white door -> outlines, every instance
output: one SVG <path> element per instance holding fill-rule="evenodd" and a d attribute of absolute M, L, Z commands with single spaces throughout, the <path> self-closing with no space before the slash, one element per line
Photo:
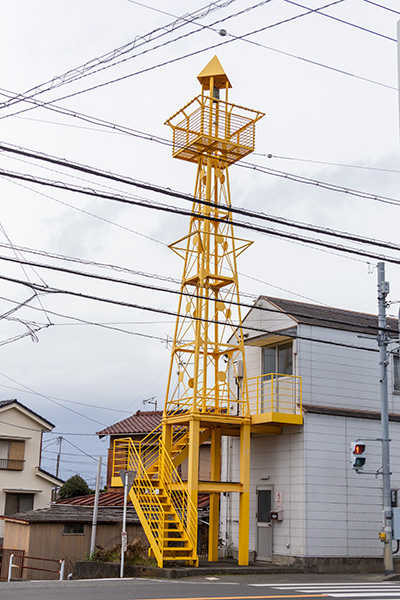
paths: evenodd
<path fill-rule="evenodd" d="M 272 488 L 260 487 L 257 490 L 257 535 L 256 560 L 272 561 L 272 536 L 271 517 L 272 495 Z"/>

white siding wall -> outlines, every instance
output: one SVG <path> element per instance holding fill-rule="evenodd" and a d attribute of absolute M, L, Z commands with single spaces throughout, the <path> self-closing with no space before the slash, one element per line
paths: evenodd
<path fill-rule="evenodd" d="M 358 438 L 381 438 L 380 421 L 376 420 L 308 413 L 305 416 L 304 427 L 285 427 L 281 436 L 252 435 L 251 447 L 250 551 L 256 550 L 256 534 L 257 486 L 271 486 L 274 496 L 277 491 L 283 492 L 283 522 L 273 522 L 273 555 L 293 557 L 381 557 L 383 550 L 377 534 L 381 530 L 382 492 L 382 477 L 356 473 L 350 465 L 350 444 Z M 302 375 L 303 391 L 303 404 L 341 409 L 380 412 L 379 363 L 376 339 L 358 338 L 358 333 L 305 325 L 298 325 L 299 338 L 296 342 L 295 375 Z M 271 331 L 293 326 L 294 322 L 288 317 L 255 310 L 246 317 L 245 325 Z M 236 550 L 238 546 L 238 494 L 232 494 L 231 504 L 223 496 L 221 504 L 221 522 L 227 518 L 231 545 Z M 390 422 L 392 489 L 400 488 L 400 422 Z M 228 480 L 239 481 L 239 440 L 233 438 L 225 442 L 223 471 Z M 246 346 L 247 378 L 261 375 L 261 341 L 257 340 L 258 346 Z M 376 471 L 381 467 L 381 443 L 368 441 L 367 446 L 367 470 Z M 400 415 L 400 394 L 393 393 L 392 359 L 389 366 L 389 412 Z M 227 474 L 227 444 L 232 446 L 230 464 L 231 474 Z M 332 345 L 312 340 L 332 341 Z M 257 334 L 250 331 L 248 341 Z M 370 350 L 356 349 L 357 345 Z"/>
<path fill-rule="evenodd" d="M 273 487 L 273 500 L 275 492 L 279 491 L 283 492 L 283 500 L 284 520 L 280 523 L 273 523 L 274 532 L 273 539 L 273 553 L 279 554 L 303 556 L 305 551 L 304 542 L 305 538 L 304 465 L 303 435 L 301 427 L 285 428 L 282 436 L 264 436 L 257 434 L 252 436 L 251 443 L 251 481 L 250 504 L 250 538 L 249 551 L 256 551 L 256 521 L 257 501 L 256 490 L 258 486 Z M 231 494 L 231 507 L 223 495 L 221 502 L 221 522 L 225 523 L 228 519 L 228 530 L 231 526 L 231 540 L 233 549 L 238 549 L 238 518 L 239 494 Z M 222 471 L 225 480 L 230 478 L 226 476 L 226 444 L 232 444 L 230 464 L 231 481 L 239 481 L 239 440 L 235 438 L 226 438 L 223 454 L 224 460 Z M 225 530 L 223 526 L 220 537 L 224 540 Z"/>
<path fill-rule="evenodd" d="M 350 465 L 350 444 L 358 438 L 380 438 L 380 421 L 308 414 L 306 419 L 305 432 L 307 551 L 307 556 L 382 556 L 382 545 L 378 540 L 378 533 L 381 529 L 382 499 L 382 479 L 373 475 L 357 474 Z M 391 451 L 392 489 L 396 489 L 400 483 L 400 423 L 390 423 Z M 367 441 L 367 461 L 365 470 L 375 471 L 381 467 L 381 444 L 377 442 Z"/>
<path fill-rule="evenodd" d="M 50 428 L 41 428 L 37 420 L 29 416 L 29 414 L 14 407 L 9 408 L 7 407 L 0 412 L 2 422 L 0 425 L 0 435 L 12 439 L 20 436 L 25 439 L 25 461 L 23 471 L 4 470 L 0 470 L 0 515 L 4 514 L 6 495 L 3 489 L 28 490 L 36 490 L 33 509 L 43 508 L 49 505 L 51 497 L 52 484 L 36 474 L 35 469 L 39 466 L 41 443 L 41 429 L 45 430 Z M 4 521 L 0 520 L 0 537 L 3 537 L 4 527 Z"/>
<path fill-rule="evenodd" d="M 276 306 L 265 300 L 257 299 L 257 306 L 265 308 L 271 309 L 271 312 L 264 310 L 257 310 L 257 307 L 250 310 L 243 320 L 244 331 L 248 326 L 248 340 L 261 334 L 267 331 L 278 331 L 292 327 L 296 325 L 296 321 L 280 311 Z"/>
<path fill-rule="evenodd" d="M 278 556 L 299 557 L 382 557 L 383 548 L 377 533 L 381 531 L 382 493 L 382 479 L 374 475 L 358 474 L 352 469 L 350 462 L 350 444 L 358 438 L 380 438 L 380 421 L 312 414 L 307 413 L 304 427 L 285 428 L 281 436 L 252 436 L 251 449 L 250 551 L 256 550 L 256 517 L 257 503 L 256 488 L 260 486 L 271 487 L 273 491 L 273 499 L 277 491 L 283 492 L 283 522 L 273 522 L 273 554 Z M 400 488 L 400 423 L 390 422 L 392 489 Z M 231 548 L 238 550 L 238 494 L 232 494 L 231 513 L 225 511 L 229 505 L 223 495 L 221 502 L 221 522 L 231 519 Z M 370 440 L 367 444 L 367 463 L 366 470 L 375 472 L 381 465 L 381 444 Z M 238 439 L 231 438 L 233 447 L 231 459 L 231 479 L 236 482 L 239 477 Z M 222 471 L 226 479 L 226 460 Z M 224 539 L 224 527 L 220 537 Z"/>
<path fill-rule="evenodd" d="M 300 325 L 298 329 L 299 336 L 332 341 L 339 345 L 334 345 L 301 339 L 297 340 L 298 352 L 298 374 L 302 376 L 303 388 L 303 403 L 310 404 L 370 411 L 380 411 L 379 370 L 379 358 L 376 340 L 372 339 L 359 338 L 357 333 L 311 326 Z M 392 394 L 393 388 L 392 360 L 389 369 L 389 411 L 400 413 L 400 394 Z M 374 351 L 359 350 L 339 344 L 369 348 Z"/>

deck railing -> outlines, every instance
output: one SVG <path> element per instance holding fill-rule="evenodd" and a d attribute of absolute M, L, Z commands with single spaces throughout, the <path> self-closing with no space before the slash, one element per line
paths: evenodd
<path fill-rule="evenodd" d="M 270 373 L 250 378 L 247 381 L 250 411 L 251 415 L 274 414 L 291 416 L 290 415 L 302 416 L 302 382 L 300 376 L 289 375 L 276 373 Z"/>

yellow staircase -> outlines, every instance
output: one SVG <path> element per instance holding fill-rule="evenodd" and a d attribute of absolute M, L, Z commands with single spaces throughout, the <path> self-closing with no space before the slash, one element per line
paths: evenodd
<path fill-rule="evenodd" d="M 119 469 L 126 469 L 134 472 L 135 476 L 129 495 L 150 545 L 149 554 L 156 558 L 158 566 L 162 567 L 165 561 L 184 561 L 188 564 L 198 565 L 197 546 L 197 509 L 187 492 L 174 465 L 163 444 L 160 435 L 161 431 L 158 429 L 138 443 L 129 438 L 118 439 L 114 449 L 114 474 Z M 183 445 L 183 438 L 179 444 L 176 440 L 176 453 Z M 184 432 L 181 431 L 178 437 L 182 438 Z"/>

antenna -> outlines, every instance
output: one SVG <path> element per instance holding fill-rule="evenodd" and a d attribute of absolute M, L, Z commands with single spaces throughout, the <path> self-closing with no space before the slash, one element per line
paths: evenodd
<path fill-rule="evenodd" d="M 154 410 L 157 411 L 157 401 L 156 396 L 154 396 L 147 399 L 144 399 L 142 402 L 145 407 L 146 405 L 147 404 L 151 404 L 155 406 Z"/>

